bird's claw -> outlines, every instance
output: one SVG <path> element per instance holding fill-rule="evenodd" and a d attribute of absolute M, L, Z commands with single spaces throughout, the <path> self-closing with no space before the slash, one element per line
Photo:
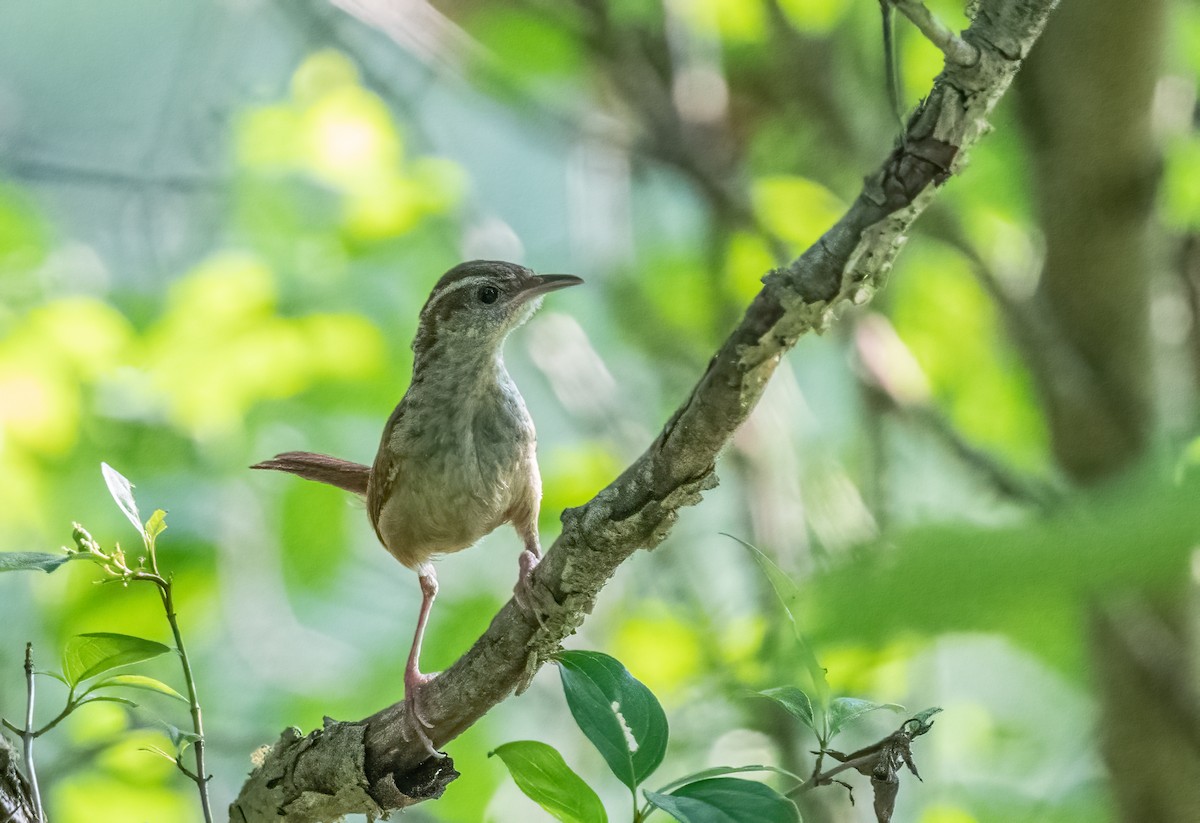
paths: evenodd
<path fill-rule="evenodd" d="M 445 758 L 444 754 L 436 750 L 426 730 L 432 729 L 434 725 L 427 717 L 421 706 L 420 694 L 424 686 L 434 679 L 435 675 L 417 673 L 406 673 L 405 680 L 405 703 L 407 711 L 414 721 L 413 725 L 418 737 L 431 757 L 438 759 Z"/>
<path fill-rule="evenodd" d="M 539 557 L 532 551 L 526 548 L 519 557 L 520 573 L 513 591 L 515 600 L 520 607 L 535 618 L 540 628 L 546 629 L 545 615 L 552 614 L 559 604 L 545 587 L 533 581 L 532 574 L 539 562 Z"/>

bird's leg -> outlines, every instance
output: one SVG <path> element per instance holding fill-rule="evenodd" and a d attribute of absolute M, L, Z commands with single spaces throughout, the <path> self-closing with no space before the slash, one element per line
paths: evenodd
<path fill-rule="evenodd" d="M 422 674 L 419 669 L 419 663 L 422 641 L 431 608 L 438 591 L 438 585 L 433 564 L 427 563 L 419 567 L 418 572 L 423 598 L 413 641 L 407 662 L 404 676 L 405 696 L 406 706 L 414 721 L 414 727 L 422 743 L 431 756 L 439 759 L 445 756 L 435 749 L 425 729 L 432 728 L 432 723 L 425 717 L 421 708 L 419 695 L 424 685 L 434 679 L 434 675 Z"/>

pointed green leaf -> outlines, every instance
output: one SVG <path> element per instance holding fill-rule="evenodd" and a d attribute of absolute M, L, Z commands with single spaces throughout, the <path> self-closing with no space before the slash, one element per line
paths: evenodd
<path fill-rule="evenodd" d="M 147 539 L 153 542 L 157 536 L 167 529 L 167 525 L 165 520 L 166 512 L 161 509 L 156 509 L 145 525 L 145 532 Z"/>
<path fill-rule="evenodd" d="M 184 731 L 173 725 L 159 719 L 158 724 L 162 726 L 166 732 L 179 753 L 181 754 L 193 743 L 201 739 L 200 736 L 192 732 Z"/>
<path fill-rule="evenodd" d="M 887 709 L 899 712 L 905 712 L 904 707 L 893 703 L 877 703 L 862 699 L 847 697 L 839 697 L 831 701 L 829 714 L 830 730 L 830 738 L 836 735 L 846 726 L 866 714 L 879 709 Z"/>
<path fill-rule="evenodd" d="M 799 823 L 799 814 L 793 803 L 765 784 L 736 778 L 717 777 L 688 784 L 668 794 L 643 792 L 649 802 L 682 823 Z"/>
<path fill-rule="evenodd" d="M 665 785 L 658 790 L 659 794 L 668 793 L 681 786 L 710 778 L 732 774 L 767 771 L 775 773 L 794 780 L 799 784 L 805 783 L 805 778 L 783 769 L 777 767 L 764 765 L 747 765 L 735 767 L 714 767 L 695 772 L 684 776 Z"/>
<path fill-rule="evenodd" d="M 536 741 L 518 741 L 502 745 L 488 755 L 499 756 L 523 793 L 562 823 L 607 823 L 608 819 L 603 805 L 594 790 L 568 766 L 558 751 L 550 745 Z"/>
<path fill-rule="evenodd" d="M 66 685 L 70 685 L 65 677 L 61 674 L 55 671 L 49 670 L 35 670 L 35 674 L 46 676 L 50 677 Z"/>
<path fill-rule="evenodd" d="M 138 708 L 138 704 L 126 698 L 104 695 L 96 695 L 80 701 L 76 706 L 82 706 L 90 703 L 99 702 L 109 702 L 116 703 L 127 706 L 131 708 Z"/>
<path fill-rule="evenodd" d="M 63 668 L 66 679 L 73 686 L 89 678 L 110 670 L 157 657 L 171 651 L 170 647 L 156 642 L 133 636 L 113 633 L 89 633 L 70 638 L 65 645 L 63 655 Z"/>
<path fill-rule="evenodd" d="M 10 552 L 0 552 L 0 572 L 28 570 L 41 571 L 51 573 L 72 560 L 90 558 L 89 554 L 73 553 Z"/>
<path fill-rule="evenodd" d="M 791 686 L 784 686 L 761 691 L 759 694 L 775 701 L 820 737 L 821 732 L 815 721 L 812 703 L 808 695 L 799 688 Z"/>
<path fill-rule="evenodd" d="M 830 690 L 824 669 L 820 664 L 806 637 L 800 629 L 794 611 L 800 604 L 801 594 L 800 588 L 765 554 L 755 546 L 732 535 L 722 533 L 748 549 L 768 580 L 793 629 L 800 657 L 808 673 L 813 686 L 816 708 L 814 718 L 819 720 L 823 717 L 830 698 Z"/>
<path fill-rule="evenodd" d="M 110 493 L 120 509 L 145 539 L 146 535 L 133 495 L 131 482 L 108 464 L 103 462 L 101 466 L 104 479 Z"/>
<path fill-rule="evenodd" d="M 668 724 L 662 708 L 650 690 L 632 676 L 619 661 L 607 655 L 589 651 L 565 651 L 555 656 L 568 705 L 579 727 L 600 752 L 616 776 L 632 791 L 658 767 L 664 757 L 668 736 Z"/>
<path fill-rule="evenodd" d="M 116 686 L 120 687 L 133 688 L 156 692 L 169 696 L 188 705 L 188 699 L 165 683 L 150 677 L 124 674 L 112 676 L 101 681 L 92 686 L 92 690 Z"/>
<path fill-rule="evenodd" d="M 151 753 L 161 757 L 177 765 L 178 761 L 175 756 L 169 754 L 156 746 L 145 746 L 138 749 L 140 751 Z"/>

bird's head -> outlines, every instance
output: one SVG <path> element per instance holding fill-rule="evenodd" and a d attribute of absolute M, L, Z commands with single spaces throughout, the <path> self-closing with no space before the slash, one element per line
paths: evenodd
<path fill-rule="evenodd" d="M 436 351 L 485 354 L 490 355 L 498 350 L 509 333 L 527 320 L 540 305 L 542 297 L 548 292 L 583 283 L 582 279 L 572 275 L 558 274 L 539 275 L 520 265 L 499 261 L 476 260 L 462 263 L 446 272 L 437 282 L 420 314 L 418 332 L 412 345 L 417 362 Z"/>

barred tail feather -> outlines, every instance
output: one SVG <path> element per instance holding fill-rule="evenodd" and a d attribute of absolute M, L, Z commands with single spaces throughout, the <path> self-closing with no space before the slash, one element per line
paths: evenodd
<path fill-rule="evenodd" d="M 273 458 L 255 464 L 249 468 L 281 471 L 293 474 L 305 479 L 323 483 L 334 486 L 362 497 L 366 497 L 370 467 L 360 464 L 325 455 L 305 452 L 285 452 L 277 455 Z"/>

